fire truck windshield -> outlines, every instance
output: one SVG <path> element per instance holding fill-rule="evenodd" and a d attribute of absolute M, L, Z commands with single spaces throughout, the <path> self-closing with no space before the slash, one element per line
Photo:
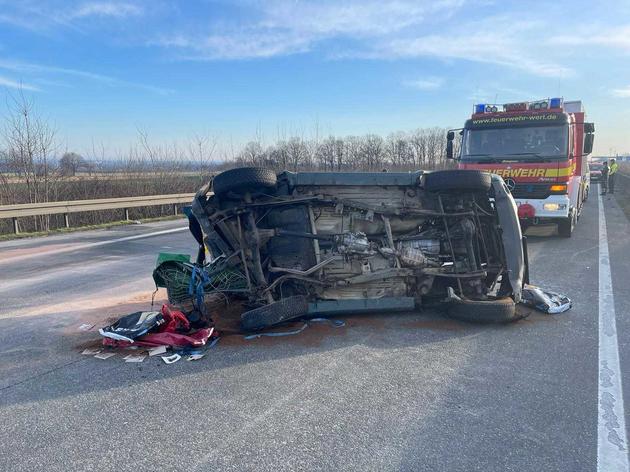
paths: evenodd
<path fill-rule="evenodd" d="M 518 127 L 486 129 L 468 129 L 463 133 L 461 160 L 527 160 L 547 158 L 560 159 L 567 159 L 568 131 L 568 126 L 540 126 L 538 127 Z"/>

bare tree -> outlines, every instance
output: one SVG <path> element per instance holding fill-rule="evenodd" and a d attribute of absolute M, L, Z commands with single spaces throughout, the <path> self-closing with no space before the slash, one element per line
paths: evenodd
<path fill-rule="evenodd" d="M 189 141 L 189 154 L 192 159 L 198 163 L 200 172 L 207 172 L 208 167 L 213 164 L 214 164 L 213 159 L 217 143 L 216 137 L 205 134 L 195 134 Z"/>
<path fill-rule="evenodd" d="M 293 171 L 297 171 L 301 167 L 307 168 L 310 160 L 310 154 L 307 145 L 301 137 L 293 137 L 287 141 L 287 152 L 288 162 Z"/>
<path fill-rule="evenodd" d="M 22 90 L 16 95 L 9 95 L 7 101 L 8 112 L 1 133 L 1 137 L 4 142 L 5 152 L 5 159 L 9 166 L 24 183 L 26 191 L 23 200 L 29 203 L 49 202 L 55 193 L 55 184 L 58 175 L 53 156 L 55 149 L 55 130 L 35 112 L 33 102 L 26 98 Z M 43 216 L 37 218 L 36 230 L 49 230 L 49 217 Z"/>

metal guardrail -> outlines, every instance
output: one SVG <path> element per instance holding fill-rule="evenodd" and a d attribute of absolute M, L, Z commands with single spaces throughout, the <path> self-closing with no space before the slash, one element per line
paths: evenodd
<path fill-rule="evenodd" d="M 47 202 L 41 203 L 8 205 L 0 206 L 0 219 L 12 218 L 14 233 L 19 233 L 18 218 L 32 216 L 64 214 L 65 226 L 69 227 L 68 213 L 117 209 L 124 209 L 125 219 L 129 219 L 128 209 L 135 207 L 166 205 L 173 204 L 173 212 L 177 215 L 177 204 L 190 203 L 194 196 L 194 192 L 184 194 L 156 195 L 147 196 L 68 201 Z"/>

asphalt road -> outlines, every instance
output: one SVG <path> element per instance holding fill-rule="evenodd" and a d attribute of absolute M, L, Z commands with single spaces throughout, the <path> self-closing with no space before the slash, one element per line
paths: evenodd
<path fill-rule="evenodd" d="M 597 471 L 598 417 L 598 308 L 600 300 L 598 277 L 600 236 L 597 198 L 592 196 L 571 240 L 558 238 L 548 227 L 529 232 L 532 283 L 567 294 L 575 301 L 572 311 L 554 316 L 536 314 L 509 326 L 475 326 L 442 319 L 436 312 L 345 318 L 345 328 L 317 324 L 294 336 L 245 340 L 238 336 L 225 337 L 200 361 L 166 365 L 154 357 L 140 364 L 125 364 L 119 355 L 104 361 L 80 355 L 80 350 L 98 338 L 97 333 L 79 331 L 81 323 L 100 324 L 112 316 L 150 307 L 152 288 L 151 272 L 158 251 L 194 253 L 195 243 L 185 230 L 113 242 L 117 239 L 181 227 L 181 221 L 90 232 L 0 244 L 0 471 L 265 470 L 585 471 Z M 605 207 L 622 376 L 627 382 L 630 372 L 629 222 L 614 200 L 605 199 Z"/>

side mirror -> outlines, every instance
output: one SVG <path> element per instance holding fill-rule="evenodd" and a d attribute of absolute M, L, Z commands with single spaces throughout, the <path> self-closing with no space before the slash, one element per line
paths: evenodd
<path fill-rule="evenodd" d="M 447 159 L 452 159 L 454 158 L 453 147 L 453 141 L 455 137 L 455 133 L 452 130 L 447 132 L 446 154 Z"/>
<path fill-rule="evenodd" d="M 585 134 L 584 139 L 584 143 L 583 154 L 589 154 L 592 152 L 594 139 L 594 135 L 590 133 L 589 134 Z"/>
<path fill-rule="evenodd" d="M 594 123 L 584 123 L 584 132 L 588 134 L 589 133 L 593 133 L 595 132 L 595 128 Z"/>

